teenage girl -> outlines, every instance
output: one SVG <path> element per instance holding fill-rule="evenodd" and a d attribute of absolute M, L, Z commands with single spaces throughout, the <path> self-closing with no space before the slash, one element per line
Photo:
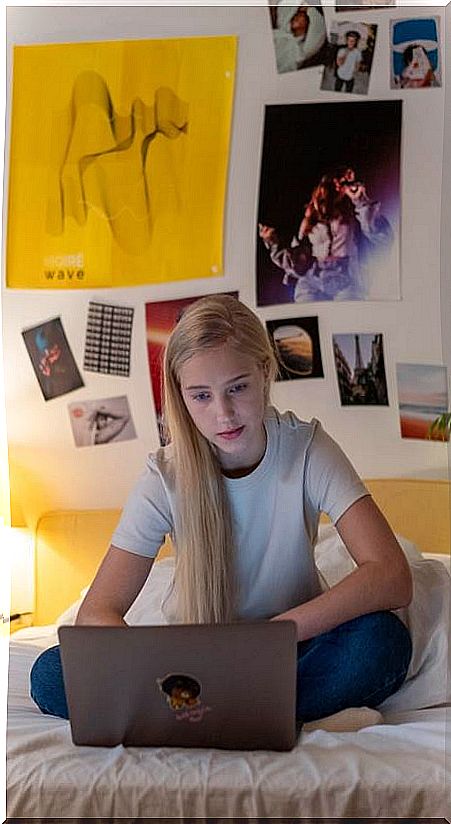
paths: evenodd
<path fill-rule="evenodd" d="M 217 623 L 244 620 L 291 620 L 296 624 L 298 643 L 298 675 L 297 718 L 302 722 L 321 719 L 351 707 L 375 707 L 398 689 L 405 679 L 411 656 L 411 639 L 402 621 L 391 611 L 409 604 L 413 592 L 409 566 L 388 524 L 343 452 L 316 420 L 302 421 L 292 412 L 282 413 L 269 404 L 269 393 L 277 366 L 268 336 L 255 314 L 234 297 L 221 295 L 199 299 L 187 308 L 169 338 L 164 358 L 164 412 L 170 443 L 149 456 L 146 469 L 129 497 L 109 549 L 79 610 L 77 624 L 126 626 L 123 618 L 144 584 L 165 534 L 171 534 L 176 552 L 175 576 L 163 606 L 170 622 Z M 356 563 L 356 569 L 338 584 L 322 593 L 313 555 L 321 512 L 327 512 Z M 41 653 L 31 673 L 31 695 L 42 711 L 68 718 L 58 646 Z"/>

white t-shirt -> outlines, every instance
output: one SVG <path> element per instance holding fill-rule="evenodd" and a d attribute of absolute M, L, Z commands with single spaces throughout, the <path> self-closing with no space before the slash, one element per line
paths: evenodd
<path fill-rule="evenodd" d="M 253 472 L 241 478 L 223 478 L 229 497 L 237 556 L 237 575 L 239 590 L 238 617 L 249 620 L 267 618 L 310 600 L 321 592 L 313 555 L 320 513 L 326 511 L 334 524 L 355 501 L 369 492 L 340 448 L 315 419 L 310 422 L 300 421 L 293 412 L 280 413 L 271 406 L 265 418 L 267 445 L 263 459 Z M 172 450 L 169 445 L 149 456 L 146 469 L 128 499 L 111 543 L 116 547 L 149 557 L 155 556 L 166 534 L 171 534 L 176 548 L 174 470 Z M 167 617 L 176 621 L 176 597 L 172 589 L 165 600 Z"/>
<path fill-rule="evenodd" d="M 356 67 L 361 60 L 362 54 L 360 50 L 356 48 L 350 50 L 347 48 L 342 48 L 338 51 L 337 58 L 345 57 L 344 61 L 337 69 L 337 74 L 340 79 L 347 81 L 351 80 L 353 78 Z"/>

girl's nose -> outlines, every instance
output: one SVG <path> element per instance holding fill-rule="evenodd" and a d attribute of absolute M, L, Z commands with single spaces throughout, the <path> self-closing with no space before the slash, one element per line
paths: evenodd
<path fill-rule="evenodd" d="M 218 396 L 216 403 L 216 413 L 218 421 L 227 421 L 233 418 L 233 402 L 231 397 L 227 395 L 223 396 Z"/>

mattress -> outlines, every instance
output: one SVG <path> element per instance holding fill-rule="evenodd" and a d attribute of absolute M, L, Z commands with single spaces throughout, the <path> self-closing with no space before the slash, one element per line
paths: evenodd
<path fill-rule="evenodd" d="M 295 748 L 290 753 L 250 752 L 172 748 L 95 748 L 74 746 L 71 741 L 69 722 L 41 714 L 29 697 L 28 682 L 31 665 L 41 649 L 56 643 L 56 627 L 24 628 L 11 637 L 7 740 L 7 813 L 9 818 L 180 818 L 184 817 L 225 819 L 229 818 L 430 817 L 442 818 L 451 805 L 451 782 L 445 766 L 445 707 L 384 713 L 384 723 L 352 733 L 302 732 Z"/>

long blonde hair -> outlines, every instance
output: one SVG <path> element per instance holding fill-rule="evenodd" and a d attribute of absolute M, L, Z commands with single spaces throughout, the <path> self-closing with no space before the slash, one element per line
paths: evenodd
<path fill-rule="evenodd" d="M 220 465 L 215 453 L 209 442 L 195 426 L 183 400 L 180 383 L 180 370 L 195 354 L 230 343 L 242 354 L 252 357 L 262 370 L 265 378 L 264 393 L 265 406 L 269 403 L 270 385 L 277 371 L 277 364 L 271 344 L 261 323 L 251 310 L 235 298 L 228 295 L 215 295 L 199 299 L 187 308 L 169 337 L 164 356 L 164 421 L 167 434 L 174 451 L 177 511 L 175 528 L 177 556 L 175 577 L 179 618 L 186 623 L 222 623 L 234 620 L 236 609 L 235 555 L 232 525 L 227 496 Z"/>

